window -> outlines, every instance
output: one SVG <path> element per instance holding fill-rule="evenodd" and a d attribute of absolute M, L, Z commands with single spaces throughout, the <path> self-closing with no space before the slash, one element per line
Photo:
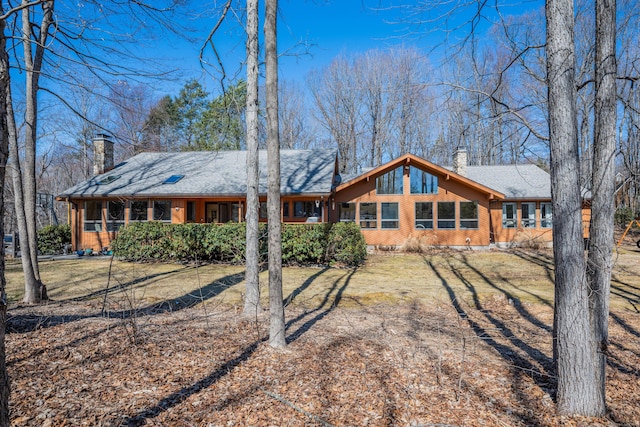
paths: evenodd
<path fill-rule="evenodd" d="M 381 203 L 381 229 L 399 229 L 399 218 L 398 203 Z"/>
<path fill-rule="evenodd" d="M 262 219 L 267 219 L 268 217 L 267 206 L 267 202 L 260 202 L 259 211 L 259 218 Z"/>
<path fill-rule="evenodd" d="M 433 229 L 433 202 L 415 202 L 415 229 Z"/>
<path fill-rule="evenodd" d="M 321 216 L 321 209 L 320 202 L 318 202 L 316 207 L 316 202 L 310 201 L 296 201 L 294 204 L 294 217 L 298 218 L 319 217 Z"/>
<path fill-rule="evenodd" d="M 156 221 L 171 222 L 171 200 L 157 200 L 153 202 L 153 220 Z"/>
<path fill-rule="evenodd" d="M 552 203 L 544 202 L 546 203 L 540 203 L 540 207 L 541 225 L 542 228 L 552 228 Z"/>
<path fill-rule="evenodd" d="M 191 223 L 196 222 L 196 202 L 194 201 L 187 201 L 186 206 L 186 222 Z"/>
<path fill-rule="evenodd" d="M 283 218 L 289 218 L 290 216 L 289 209 L 290 205 L 289 202 L 284 202 L 283 205 Z"/>
<path fill-rule="evenodd" d="M 373 229 L 377 228 L 377 203 L 360 203 L 360 227 L 366 229 Z"/>
<path fill-rule="evenodd" d="M 181 180 L 184 176 L 185 175 L 172 175 L 164 181 L 163 180 L 163 184 L 174 184 Z"/>
<path fill-rule="evenodd" d="M 120 178 L 120 175 L 109 175 L 98 182 L 98 185 L 104 185 L 109 184 Z"/>
<path fill-rule="evenodd" d="M 93 232 L 98 232 L 102 231 L 102 201 L 86 201 L 84 207 L 84 231 Z"/>
<path fill-rule="evenodd" d="M 124 202 L 118 201 L 109 201 L 107 205 L 107 231 L 117 231 L 124 225 L 125 213 L 125 206 Z"/>
<path fill-rule="evenodd" d="M 502 224 L 503 228 L 516 228 L 517 224 L 517 207 L 516 203 L 503 203 L 502 210 Z"/>
<path fill-rule="evenodd" d="M 455 202 L 437 202 L 437 225 L 438 229 L 455 229 Z"/>
<path fill-rule="evenodd" d="M 410 188 L 411 194 L 438 194 L 438 179 L 437 177 L 426 172 L 413 166 L 410 166 Z"/>
<path fill-rule="evenodd" d="M 355 203 L 341 203 L 339 206 L 339 222 L 355 222 L 356 208 Z"/>
<path fill-rule="evenodd" d="M 459 204 L 460 214 L 460 218 L 459 223 L 460 225 L 460 229 L 478 229 L 478 204 L 476 201 L 472 201 L 464 202 L 462 200 Z"/>
<path fill-rule="evenodd" d="M 522 227 L 527 228 L 536 228 L 536 217 L 535 219 L 536 211 L 536 203 L 521 203 L 521 223 Z"/>
<path fill-rule="evenodd" d="M 383 175 L 377 178 L 376 183 L 376 190 L 377 194 L 403 194 L 403 166 L 402 166 L 390 171 Z"/>
<path fill-rule="evenodd" d="M 132 201 L 130 204 L 130 210 L 129 221 L 147 221 L 148 217 L 148 202 L 145 200 L 141 201 Z"/>

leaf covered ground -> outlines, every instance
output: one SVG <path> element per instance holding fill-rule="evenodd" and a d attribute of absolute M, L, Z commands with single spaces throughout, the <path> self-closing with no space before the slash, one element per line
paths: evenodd
<path fill-rule="evenodd" d="M 9 312 L 7 335 L 7 363 L 12 386 L 11 405 L 12 426 L 476 426 L 640 426 L 640 313 L 622 305 L 612 309 L 610 331 L 611 340 L 607 388 L 609 415 L 602 419 L 569 419 L 556 415 L 553 397 L 554 380 L 551 370 L 552 307 L 546 302 L 525 301 L 503 292 L 477 294 L 473 290 L 477 275 L 460 269 L 471 295 L 459 299 L 449 276 L 440 278 L 446 296 L 431 303 L 409 297 L 377 303 L 350 296 L 350 275 L 342 273 L 336 280 L 315 288 L 305 281 L 291 295 L 286 311 L 288 348 L 276 351 L 267 345 L 268 312 L 251 319 L 242 318 L 237 305 L 210 300 L 184 307 L 177 304 L 149 304 L 123 291 L 103 299 L 98 293 L 93 298 L 55 301 L 39 307 L 13 306 Z M 638 302 L 640 287 L 631 279 L 625 279 L 624 295 L 632 305 Z M 294 297 L 306 303 L 294 305 Z"/>

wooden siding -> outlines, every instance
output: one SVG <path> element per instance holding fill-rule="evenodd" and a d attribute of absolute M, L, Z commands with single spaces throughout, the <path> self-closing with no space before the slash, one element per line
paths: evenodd
<path fill-rule="evenodd" d="M 171 223 L 187 223 L 187 204 L 191 202 L 195 203 L 195 221 L 189 222 L 202 223 L 212 222 L 217 223 L 230 221 L 237 216 L 240 221 L 244 221 L 246 203 L 245 198 L 228 197 L 224 198 L 174 198 L 170 199 L 162 198 L 116 200 L 125 202 L 124 221 L 125 225 L 130 223 L 130 201 L 147 201 L 147 221 L 151 220 L 153 216 L 153 200 L 171 201 Z M 90 199 L 102 202 L 101 231 L 85 231 L 84 222 L 86 200 L 77 199 L 70 202 L 70 224 L 72 231 L 72 250 L 92 249 L 96 251 L 109 246 L 118 233 L 114 231 L 107 231 L 107 207 L 109 199 Z M 315 207 L 316 200 L 322 206 L 322 217 L 316 222 L 327 222 L 329 217 L 327 206 L 328 197 L 323 196 L 313 197 L 305 197 L 283 197 L 281 201 L 281 207 L 288 203 L 289 209 L 289 217 L 285 218 L 282 212 L 284 223 L 305 223 L 308 218 L 304 217 L 295 217 L 293 210 L 296 201 L 312 203 Z M 218 206 L 216 219 L 207 218 L 207 208 L 209 204 Z M 259 202 L 266 202 L 266 198 L 261 197 Z M 266 222 L 266 218 L 260 218 L 260 222 Z M 233 209 L 239 209 L 234 215 Z M 223 215 L 220 210 L 226 210 Z"/>
<path fill-rule="evenodd" d="M 518 201 L 510 200 L 505 200 L 497 202 L 495 201 L 490 204 L 492 231 L 492 242 L 501 245 L 521 244 L 528 242 L 545 245 L 552 242 L 552 228 L 542 227 L 541 216 L 540 203 L 550 203 L 550 200 L 522 200 Z M 524 227 L 522 224 L 522 203 L 535 203 L 535 227 Z M 503 205 L 507 203 L 515 204 L 517 216 L 515 220 L 515 226 L 510 228 L 503 226 Z"/>
<path fill-rule="evenodd" d="M 541 203 L 551 203 L 551 200 L 507 200 L 501 201 L 495 201 L 491 202 L 490 206 L 492 230 L 492 242 L 501 245 L 523 244 L 527 241 L 534 243 L 540 243 L 550 245 L 553 241 L 552 227 L 542 227 L 542 220 L 540 207 Z M 503 204 L 512 203 L 516 205 L 517 209 L 517 226 L 512 228 L 507 228 L 503 227 Z M 536 227 L 523 227 L 521 222 L 522 220 L 522 203 L 535 203 L 536 209 L 535 217 Z M 589 227 L 591 212 L 588 204 L 584 203 L 582 208 L 583 236 L 586 239 L 589 235 Z"/>
<path fill-rule="evenodd" d="M 376 187 L 376 177 L 371 177 L 341 188 L 335 195 L 331 208 L 331 215 L 332 221 L 337 221 L 340 203 L 356 203 L 356 222 L 359 222 L 360 203 L 369 202 L 377 203 L 377 225 L 375 229 L 361 229 L 368 245 L 381 247 L 386 246 L 401 247 L 413 239 L 417 239 L 435 246 L 488 246 L 490 233 L 489 196 L 485 193 L 470 187 L 459 181 L 451 179 L 447 179 L 447 175 L 438 174 L 432 171 L 426 171 L 438 177 L 438 194 L 411 194 L 410 187 L 409 168 L 405 168 L 403 175 L 403 194 L 377 194 Z M 433 202 L 434 218 L 434 229 L 417 229 L 415 225 L 415 202 Z M 380 229 L 380 203 L 386 202 L 398 203 L 399 209 L 399 225 L 397 229 Z M 478 229 L 460 229 L 460 217 L 459 202 L 478 202 Z M 437 229 L 437 202 L 455 202 L 455 229 Z M 391 169 L 386 169 L 381 175 Z"/>

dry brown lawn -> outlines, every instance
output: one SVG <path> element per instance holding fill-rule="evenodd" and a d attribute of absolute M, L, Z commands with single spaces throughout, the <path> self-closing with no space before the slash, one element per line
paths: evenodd
<path fill-rule="evenodd" d="M 288 349 L 276 352 L 267 345 L 268 313 L 261 313 L 254 319 L 241 318 L 244 269 L 240 266 L 213 265 L 195 266 L 127 263 L 98 257 L 42 262 L 41 270 L 52 302 L 38 307 L 21 306 L 20 264 L 8 264 L 7 272 L 10 306 L 7 333 L 7 360 L 12 386 L 12 425 L 171 426 L 535 426 L 640 425 L 640 252 L 629 245 L 617 252 L 611 300 L 611 349 L 607 388 L 609 415 L 601 420 L 557 417 L 553 400 L 554 378 L 551 371 L 552 283 L 551 251 L 438 251 L 422 254 L 375 254 L 359 269 L 287 267 L 283 273 Z M 265 308 L 267 274 L 262 275 Z"/>

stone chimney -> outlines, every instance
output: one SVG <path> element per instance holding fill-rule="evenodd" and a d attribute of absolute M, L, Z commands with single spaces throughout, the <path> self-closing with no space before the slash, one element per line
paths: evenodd
<path fill-rule="evenodd" d="M 462 148 L 458 148 L 453 156 L 453 171 L 458 174 L 463 176 L 467 176 L 467 168 L 468 160 L 467 153 L 466 149 Z"/>
<path fill-rule="evenodd" d="M 94 154 L 94 169 L 93 171 L 94 175 L 102 174 L 114 168 L 114 144 L 108 135 L 104 134 L 97 134 L 93 140 Z"/>

